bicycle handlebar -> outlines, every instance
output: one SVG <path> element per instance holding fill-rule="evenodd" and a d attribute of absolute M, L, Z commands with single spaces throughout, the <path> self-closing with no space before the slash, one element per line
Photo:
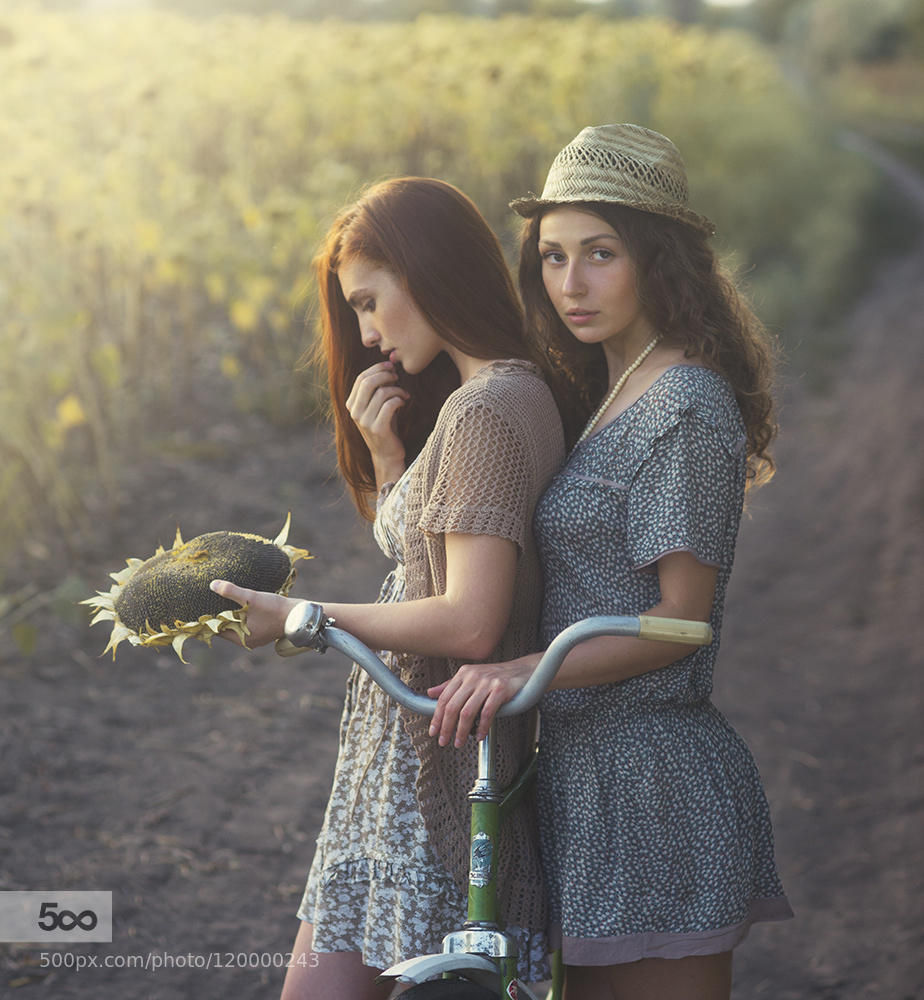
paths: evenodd
<path fill-rule="evenodd" d="M 712 640 L 712 629 L 708 623 L 650 616 L 597 616 L 581 620 L 564 629 L 551 643 L 523 688 L 497 712 L 500 717 L 527 712 L 539 702 L 570 650 L 581 642 L 600 636 L 624 636 L 691 645 L 708 645 Z M 405 708 L 428 717 L 433 717 L 437 701 L 414 691 L 396 676 L 372 650 L 351 634 L 335 627 L 332 619 L 324 619 L 322 606 L 303 600 L 292 609 L 286 621 L 285 637 L 276 641 L 276 650 L 280 655 L 289 656 L 310 648 L 322 653 L 329 645 L 361 666 L 386 693 Z"/>

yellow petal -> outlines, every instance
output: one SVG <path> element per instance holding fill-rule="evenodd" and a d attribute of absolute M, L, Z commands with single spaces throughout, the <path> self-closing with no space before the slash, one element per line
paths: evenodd
<path fill-rule="evenodd" d="M 127 639 L 131 640 L 135 634 L 125 626 L 120 623 L 116 623 L 109 638 L 109 643 L 101 655 L 103 655 L 111 649 L 114 661 L 117 647 L 123 640 Z"/>
<path fill-rule="evenodd" d="M 284 546 L 287 540 L 291 521 L 291 511 L 289 511 L 284 526 L 274 540 L 274 544 L 281 546 Z"/>

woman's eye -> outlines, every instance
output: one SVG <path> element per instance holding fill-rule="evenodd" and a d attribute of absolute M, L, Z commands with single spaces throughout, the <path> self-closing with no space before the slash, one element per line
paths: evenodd
<path fill-rule="evenodd" d="M 608 260 L 616 256 L 613 252 L 605 248 L 595 248 L 591 253 L 591 258 L 595 260 Z"/>
<path fill-rule="evenodd" d="M 565 259 L 563 254 L 557 251 L 548 251 L 542 255 L 542 260 L 548 263 L 555 264 L 562 263 Z"/>
<path fill-rule="evenodd" d="M 376 303 L 375 299 L 368 299 L 362 303 L 361 310 L 368 312 L 374 312 L 376 307 Z"/>

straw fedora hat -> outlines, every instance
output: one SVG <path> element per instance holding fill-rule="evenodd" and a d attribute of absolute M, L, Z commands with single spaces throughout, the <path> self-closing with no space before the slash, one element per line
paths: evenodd
<path fill-rule="evenodd" d="M 634 124 L 611 124 L 583 129 L 554 159 L 541 196 L 530 194 L 511 202 L 509 207 L 526 218 L 545 207 L 565 204 L 604 202 L 618 204 L 671 218 L 711 235 L 716 231 L 710 220 L 688 208 L 688 187 L 684 163 L 676 146 L 662 134 Z"/>

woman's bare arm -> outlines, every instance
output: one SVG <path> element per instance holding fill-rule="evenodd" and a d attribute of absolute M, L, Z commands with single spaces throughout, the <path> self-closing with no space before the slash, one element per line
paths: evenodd
<path fill-rule="evenodd" d="M 479 740 L 485 736 L 496 712 L 522 688 L 540 658 L 538 653 L 501 664 L 466 664 L 447 682 L 429 691 L 430 697 L 438 697 L 440 703 L 432 720 L 430 731 L 443 746 L 452 741 L 460 747 L 470 733 L 475 719 L 480 717 L 477 733 Z M 683 644 L 655 642 L 625 637 L 600 637 L 583 642 L 569 653 L 551 685 L 552 689 L 577 688 L 621 681 L 668 665 L 689 654 L 695 647 Z M 656 563 L 662 600 L 644 613 L 656 616 L 708 622 L 711 613 L 718 570 L 700 562 L 689 551 L 666 554 Z"/>
<path fill-rule="evenodd" d="M 370 647 L 437 657 L 478 660 L 491 655 L 507 627 L 513 602 L 518 547 L 510 540 L 494 536 L 451 533 L 445 536 L 447 583 L 445 594 L 406 602 L 359 604 L 324 603 L 325 614 L 335 618 L 338 626 L 354 635 Z M 286 616 L 297 601 L 280 595 L 248 590 L 224 581 L 216 581 L 212 588 L 220 594 L 247 606 L 248 646 L 253 647 L 269 643 L 283 635 Z"/>

